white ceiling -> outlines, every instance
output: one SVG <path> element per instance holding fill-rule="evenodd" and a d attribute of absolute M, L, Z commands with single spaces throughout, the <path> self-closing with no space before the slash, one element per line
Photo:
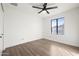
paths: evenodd
<path fill-rule="evenodd" d="M 29 3 L 29 5 L 41 7 L 43 7 L 43 4 L 45 3 Z M 57 3 L 47 3 L 47 6 L 55 5 Z"/>
<path fill-rule="evenodd" d="M 18 3 L 17 9 L 18 8 L 28 11 L 26 10 L 28 10 L 33 12 L 38 15 L 42 17 L 46 17 L 51 15 L 55 15 L 66 11 L 74 8 L 79 7 L 79 3 L 50 3 L 46 4 L 49 5 L 47 7 L 59 6 L 57 7 L 59 8 L 55 9 L 47 10 L 51 13 L 49 14 L 47 14 L 44 10 L 42 13 L 38 14 L 38 13 L 40 10 L 41 9 L 36 9 L 31 7 L 34 6 L 42 7 L 43 3 Z M 7 7 L 10 6 L 8 7 L 12 7 L 9 3 Z M 14 6 L 14 8 L 15 8 L 15 7 Z"/>
<path fill-rule="evenodd" d="M 39 14 L 41 17 L 47 17 L 45 16 L 55 15 L 66 11 L 74 8 L 79 7 L 79 4 L 77 3 L 48 3 L 48 6 L 47 7 L 59 6 L 57 7 L 59 8 L 55 9 L 47 10 L 51 13 L 49 14 L 48 15 L 45 11 Z M 40 6 L 41 8 L 42 4 L 29 4 L 31 5 Z M 40 10 L 36 11 L 39 12 L 39 11 Z"/>

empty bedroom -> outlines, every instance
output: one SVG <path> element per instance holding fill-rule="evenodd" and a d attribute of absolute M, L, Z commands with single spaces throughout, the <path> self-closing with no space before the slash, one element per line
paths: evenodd
<path fill-rule="evenodd" d="M 0 3 L 0 55 L 3 56 L 79 56 L 79 3 Z"/>

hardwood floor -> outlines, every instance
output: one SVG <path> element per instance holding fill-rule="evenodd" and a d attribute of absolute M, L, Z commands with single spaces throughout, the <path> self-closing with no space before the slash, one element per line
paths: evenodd
<path fill-rule="evenodd" d="M 13 47 L 7 48 L 4 52 L 3 50 L 3 57 L 4 56 L 75 56 L 79 55 L 79 48 L 67 45 L 56 42 L 50 40 L 44 39 L 39 39 L 41 40 L 30 41 L 32 42 L 24 43 Z M 4 54 L 4 53 L 6 53 L 8 54 Z"/>

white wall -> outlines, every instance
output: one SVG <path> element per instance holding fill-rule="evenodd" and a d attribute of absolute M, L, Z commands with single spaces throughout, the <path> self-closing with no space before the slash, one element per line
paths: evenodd
<path fill-rule="evenodd" d="M 8 47 L 9 47 L 19 44 L 27 42 L 34 40 L 36 40 L 42 38 L 42 22 L 40 18 L 35 14 L 34 14 L 33 10 L 29 10 L 32 8 L 28 7 L 30 8 L 27 8 L 28 6 L 27 4 L 26 8 L 23 7 L 24 8 L 20 7 L 6 7 L 5 5 L 5 15 L 6 13 L 5 17 L 4 26 L 5 24 L 4 30 L 5 34 L 4 32 L 5 36 L 5 48 Z"/>
<path fill-rule="evenodd" d="M 43 25 L 44 23 L 43 28 L 43 34 L 44 38 L 45 38 L 56 41 L 61 42 L 67 44 L 73 45 L 74 46 L 78 46 L 79 48 L 79 8 L 75 8 L 70 10 L 69 10 L 65 12 L 58 14 L 54 16 L 51 15 L 50 17 L 42 18 L 43 20 Z M 56 35 L 52 34 L 51 36 L 51 19 L 57 18 L 60 17 L 61 17 L 64 16 L 65 23 L 64 24 L 64 35 Z"/>
<path fill-rule="evenodd" d="M 4 36 L 5 43 L 4 41 L 5 45 L 5 49 L 7 47 L 9 47 L 19 44 L 26 42 L 27 42 L 38 39 L 42 38 L 46 38 L 52 40 L 53 40 L 64 43 L 76 46 L 79 46 L 79 39 L 78 41 L 79 37 L 79 33 L 78 29 L 79 31 L 79 25 L 78 27 L 79 23 L 79 19 L 78 21 L 79 17 L 79 8 L 76 8 L 62 13 L 54 16 L 46 17 L 41 19 L 37 14 L 34 13 L 37 13 L 33 11 L 33 8 L 32 10 L 30 6 L 29 8 L 27 4 L 27 6 L 22 8 L 23 7 L 12 7 L 6 5 L 4 6 L 5 8 L 5 16 L 4 27 L 5 25 L 4 30 L 5 38 Z M 64 33 L 63 37 L 62 35 L 56 36 L 58 35 L 54 35 L 52 34 L 51 36 L 51 26 L 50 22 L 51 24 L 50 20 L 54 18 L 60 17 L 63 16 L 65 17 L 65 26 Z"/>
<path fill-rule="evenodd" d="M 2 14 L 2 11 L 0 6 L 0 37 L 2 33 L 2 16 L 3 14 Z M 0 38 L 0 56 L 2 51 L 2 38 Z M 1 6 L 1 5 L 0 5 Z"/>

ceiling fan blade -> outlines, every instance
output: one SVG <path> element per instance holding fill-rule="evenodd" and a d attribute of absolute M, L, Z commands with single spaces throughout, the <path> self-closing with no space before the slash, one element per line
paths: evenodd
<path fill-rule="evenodd" d="M 18 6 L 18 4 L 16 3 L 9 3 L 14 6 Z"/>
<path fill-rule="evenodd" d="M 46 11 L 48 14 L 50 13 L 46 10 Z"/>
<path fill-rule="evenodd" d="M 37 12 L 40 13 L 44 10 L 39 11 L 41 12 Z"/>
<path fill-rule="evenodd" d="M 41 7 L 32 6 L 33 8 L 42 9 Z"/>
<path fill-rule="evenodd" d="M 48 10 L 51 9 L 59 8 L 56 6 L 54 7 L 45 8 Z"/>

